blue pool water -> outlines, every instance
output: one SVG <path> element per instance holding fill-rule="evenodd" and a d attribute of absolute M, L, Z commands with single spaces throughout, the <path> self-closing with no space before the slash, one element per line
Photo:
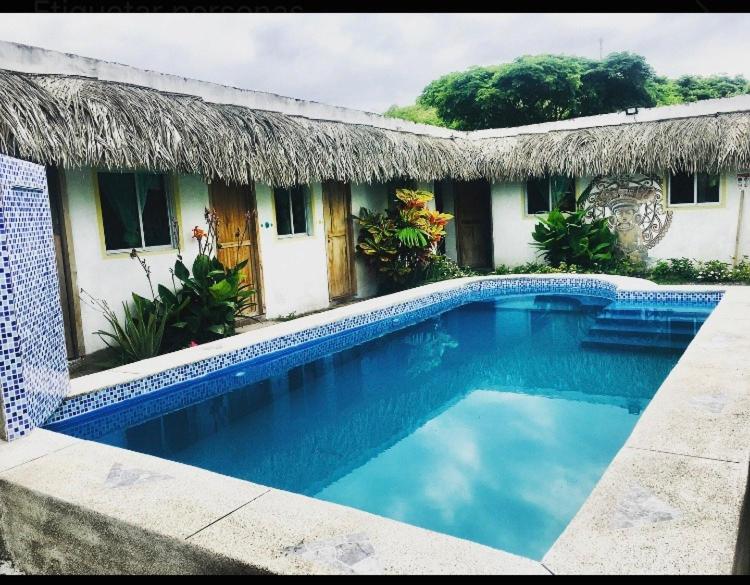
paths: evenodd
<path fill-rule="evenodd" d="M 230 370 L 221 379 L 181 388 L 184 395 L 209 396 L 162 415 L 156 397 L 105 417 L 60 427 L 63 432 L 209 469 L 224 474 L 350 506 L 539 560 L 573 517 L 631 431 L 637 419 L 711 309 L 697 306 L 648 307 L 611 303 L 603 298 L 561 295 L 528 295 L 470 303 L 363 343 L 294 365 L 287 354 L 276 373 L 259 380 L 252 364 Z M 204 389 L 218 387 L 213 396 Z"/>

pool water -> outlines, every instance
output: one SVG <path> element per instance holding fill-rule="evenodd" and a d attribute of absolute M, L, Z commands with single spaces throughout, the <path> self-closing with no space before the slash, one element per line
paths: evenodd
<path fill-rule="evenodd" d="M 596 297 L 557 295 L 530 295 L 469 303 L 429 319 L 292 368 L 286 372 L 99 436 L 95 440 L 220 472 L 224 474 L 350 506 L 539 560 L 574 516 L 617 451 L 621 448 L 645 407 L 711 309 L 704 307 L 621 305 Z M 75 435 L 75 425 L 63 431 Z"/>

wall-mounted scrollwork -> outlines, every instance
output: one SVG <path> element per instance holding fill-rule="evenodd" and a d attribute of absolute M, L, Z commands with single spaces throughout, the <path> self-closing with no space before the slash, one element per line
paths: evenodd
<path fill-rule="evenodd" d="M 611 228 L 618 236 L 618 245 L 625 256 L 635 260 L 645 260 L 648 249 L 653 248 L 664 236 L 670 227 L 673 213 L 664 209 L 662 202 L 662 194 L 660 180 L 657 176 L 650 176 L 623 174 L 624 175 L 596 176 L 579 199 L 578 206 L 585 210 L 585 217 L 590 220 L 604 218 L 608 220 Z"/>

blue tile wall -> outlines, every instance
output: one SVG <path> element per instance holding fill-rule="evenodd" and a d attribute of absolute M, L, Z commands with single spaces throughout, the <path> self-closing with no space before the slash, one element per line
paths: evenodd
<path fill-rule="evenodd" d="M 196 398 L 195 392 L 205 397 L 228 390 L 234 382 L 229 379 L 221 383 L 209 380 L 214 373 L 291 348 L 304 348 L 304 344 L 311 344 L 310 348 L 295 353 L 295 357 L 277 361 L 289 367 L 296 364 L 299 357 L 307 359 L 344 348 L 437 314 L 467 302 L 503 295 L 538 293 L 573 293 L 605 297 L 611 300 L 662 304 L 689 303 L 715 306 L 721 298 L 722 291 L 702 292 L 634 291 L 618 291 L 614 284 L 599 279 L 583 276 L 550 278 L 519 277 L 507 278 L 491 278 L 459 284 L 451 289 L 428 294 L 413 300 L 396 303 L 390 306 L 251 345 L 197 362 L 180 366 L 146 377 L 70 398 L 47 421 L 51 428 L 63 428 L 59 423 L 97 411 L 120 421 L 123 417 L 138 416 L 133 412 L 156 408 L 155 403 L 144 404 L 136 409 L 114 415 L 113 407 L 158 391 L 166 391 L 159 403 L 164 408 L 170 409 L 189 403 Z M 205 378 L 206 383 L 192 389 L 188 395 L 176 391 L 181 383 Z M 254 370 L 268 377 L 272 373 L 261 368 Z M 244 379 L 241 384 L 247 384 L 250 380 Z"/>
<path fill-rule="evenodd" d="M 2 354 L 0 373 L 0 438 L 12 440 L 29 433 L 33 428 L 42 424 L 60 404 L 69 389 L 69 383 L 62 313 L 60 302 L 52 226 L 45 170 L 42 166 L 0 155 L 0 350 Z"/>

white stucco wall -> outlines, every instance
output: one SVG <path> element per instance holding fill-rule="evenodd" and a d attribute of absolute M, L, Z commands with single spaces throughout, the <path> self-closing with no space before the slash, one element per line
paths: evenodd
<path fill-rule="evenodd" d="M 136 260 L 130 258 L 128 253 L 111 254 L 105 252 L 102 229 L 97 209 L 94 171 L 88 168 L 65 171 L 66 199 L 72 235 L 70 244 L 75 260 L 76 273 L 75 280 L 78 290 L 83 289 L 94 297 L 106 300 L 111 307 L 119 312 L 122 301 L 130 301 L 132 291 L 151 299 L 149 286 L 142 268 Z M 206 184 L 198 177 L 181 175 L 174 178 L 172 185 L 184 259 L 190 266 L 198 250 L 192 238 L 192 226 L 204 224 L 203 212 L 208 203 L 208 192 Z M 89 353 L 107 347 L 93 331 L 110 328 L 101 313 L 81 296 L 81 328 L 84 344 L 83 353 Z M 177 254 L 177 249 L 168 251 L 146 252 L 142 254 L 151 268 L 154 287 L 158 283 L 171 284 L 169 268 L 173 267 Z"/>
<path fill-rule="evenodd" d="M 327 307 L 329 303 L 325 231 L 321 183 L 315 183 L 310 186 L 311 220 L 311 231 L 310 235 L 278 236 L 272 190 L 268 185 L 256 183 L 256 196 L 259 227 L 259 246 L 263 275 L 264 303 L 267 317 L 272 318 L 294 312 L 298 314 Z"/>
<path fill-rule="evenodd" d="M 446 234 L 445 239 L 445 252 L 446 256 L 457 262 L 457 243 L 456 222 L 455 217 L 447 223 L 445 227 Z M 441 212 L 448 213 L 455 216 L 455 207 L 453 185 L 453 181 L 444 181 L 442 189 L 442 207 Z"/>
<path fill-rule="evenodd" d="M 387 185 L 380 183 L 374 184 L 351 184 L 351 213 L 357 216 L 363 207 L 371 211 L 384 211 L 388 205 Z M 374 271 L 366 265 L 364 259 L 355 252 L 356 298 L 365 298 L 373 296 L 377 293 L 377 285 Z M 359 236 L 359 226 L 357 222 L 353 222 L 353 239 L 355 246 Z"/>
<path fill-rule="evenodd" d="M 310 235 L 278 236 L 272 190 L 268 185 L 256 183 L 256 195 L 259 229 L 259 251 L 262 267 L 262 282 L 265 313 L 270 319 L 293 312 L 300 313 L 326 308 L 329 304 L 326 243 L 321 183 L 316 183 L 310 186 L 311 231 Z M 65 171 L 68 209 L 72 233 L 71 246 L 76 268 L 76 285 L 119 311 L 122 301 L 130 301 L 132 291 L 150 299 L 150 290 L 141 266 L 126 253 L 111 254 L 105 251 L 102 230 L 96 200 L 95 171 L 89 168 Z M 194 176 L 181 175 L 173 178 L 175 209 L 180 225 L 182 254 L 189 267 L 198 251 L 191 230 L 196 224 L 205 228 L 204 208 L 209 205 L 208 187 L 202 179 Z M 101 312 L 86 301 L 85 296 L 81 300 L 81 326 L 84 343 L 83 353 L 89 353 L 105 348 L 104 344 L 94 331 L 109 328 Z M 352 185 L 352 213 L 358 213 L 361 207 L 380 210 L 387 208 L 387 193 L 385 184 Z M 151 268 L 154 285 L 171 283 L 169 270 L 174 264 L 178 250 L 142 253 Z M 356 259 L 357 297 L 367 297 L 376 294 L 374 277 L 365 267 L 361 259 Z M 358 229 L 355 223 L 355 242 Z"/>
<path fill-rule="evenodd" d="M 531 234 L 537 221 L 536 217 L 527 215 L 525 207 L 525 185 L 521 182 L 492 182 L 491 188 L 492 223 L 493 227 L 493 258 L 495 267 L 504 264 L 512 266 L 535 260 L 537 251 L 529 245 L 532 240 Z"/>
<path fill-rule="evenodd" d="M 662 241 L 649 251 L 649 257 L 653 259 L 684 257 L 700 260 L 714 260 L 731 261 L 734 251 L 739 209 L 740 193 L 736 179 L 736 172 L 722 174 L 720 193 L 720 202 L 715 204 L 670 206 L 664 193 L 665 209 L 673 213 L 672 224 Z M 531 236 L 537 218 L 525 214 L 525 196 L 523 183 L 497 182 L 492 184 L 492 206 L 494 233 L 494 265 L 504 264 L 513 266 L 538 259 L 535 249 L 530 246 Z M 740 255 L 750 255 L 750 189 L 745 196 L 740 245 Z M 576 190 L 579 194 L 588 184 L 591 178 L 577 178 Z"/>
<path fill-rule="evenodd" d="M 703 260 L 717 260 L 731 261 L 734 252 L 739 213 L 740 191 L 737 185 L 736 172 L 723 174 L 720 186 L 720 204 L 667 206 L 667 209 L 673 212 L 672 225 L 663 240 L 649 252 L 652 258 L 688 257 Z M 750 255 L 750 189 L 746 191 L 742 223 L 739 255 Z"/>

